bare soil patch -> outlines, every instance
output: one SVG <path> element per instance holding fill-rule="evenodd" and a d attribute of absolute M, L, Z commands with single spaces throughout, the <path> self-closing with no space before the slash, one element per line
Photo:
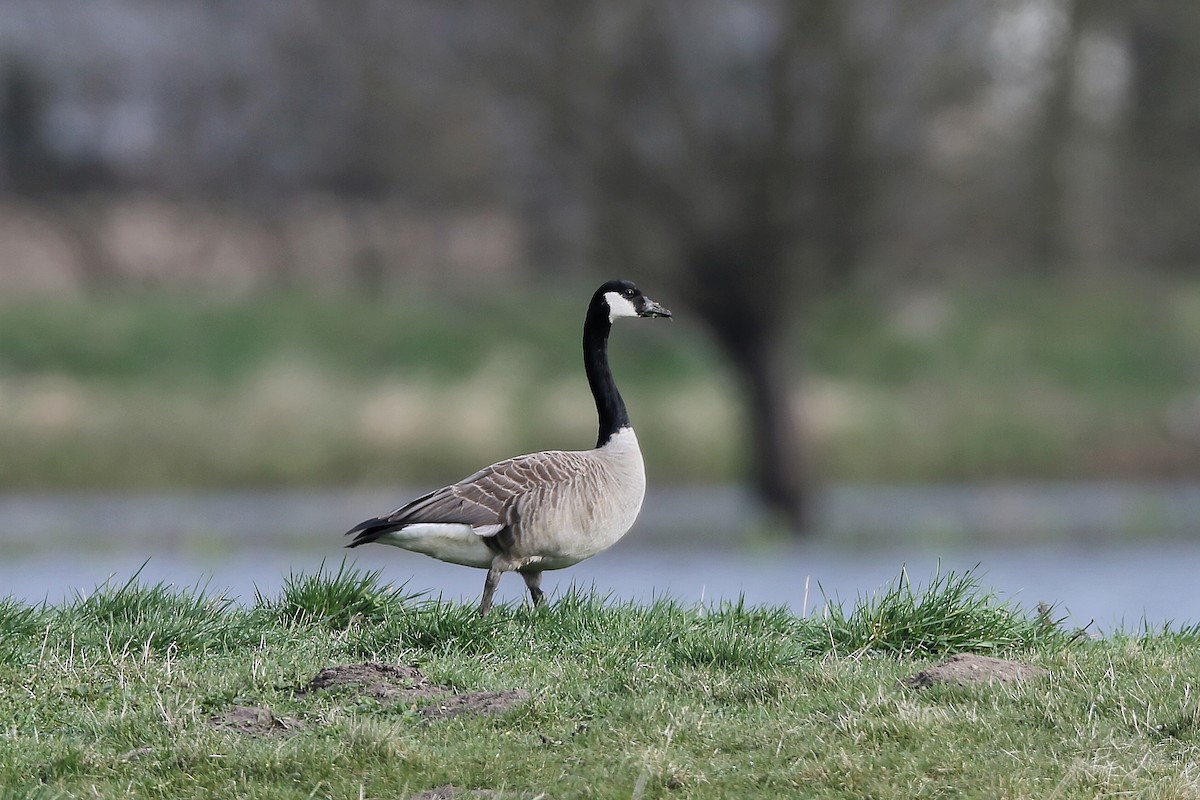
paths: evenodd
<path fill-rule="evenodd" d="M 269 709 L 251 706 L 235 706 L 225 712 L 210 717 L 209 722 L 214 728 L 230 731 L 246 735 L 274 736 L 289 735 L 303 727 L 302 722 L 290 718 L 277 716 Z"/>
<path fill-rule="evenodd" d="M 487 716 L 503 713 L 529 700 L 530 696 L 529 692 L 522 690 L 509 690 L 498 692 L 474 692 L 458 694 L 440 698 L 433 703 L 420 709 L 420 715 L 427 721 L 446 719 L 464 715 L 475 716 Z"/>
<path fill-rule="evenodd" d="M 526 690 L 486 691 L 457 693 L 450 687 L 432 682 L 414 666 L 364 663 L 329 667 L 321 670 L 301 692 L 348 689 L 361 695 L 374 698 L 385 704 L 433 701 L 419 709 L 418 713 L 426 722 L 460 716 L 488 716 L 505 712 L 528 700 L 530 696 Z"/>
<path fill-rule="evenodd" d="M 1047 670 L 1020 662 L 970 654 L 958 654 L 902 680 L 903 685 L 913 688 L 924 688 L 935 685 L 970 685 L 982 683 L 1007 683 L 1031 679 L 1047 674 Z"/>
<path fill-rule="evenodd" d="M 516 794 L 486 789 L 469 789 L 446 785 L 407 796 L 406 800 L 548 800 L 548 796 L 544 793 L 533 795 Z"/>
<path fill-rule="evenodd" d="M 359 694 L 390 703 L 429 698 L 451 693 L 453 689 L 433 683 L 415 667 L 374 663 L 363 663 L 329 667 L 321 670 L 302 691 L 333 690 L 352 688 Z"/>

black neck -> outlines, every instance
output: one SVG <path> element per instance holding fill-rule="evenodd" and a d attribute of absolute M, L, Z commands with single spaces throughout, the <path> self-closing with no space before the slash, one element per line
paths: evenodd
<path fill-rule="evenodd" d="M 596 404 L 599 421 L 599 431 L 596 447 L 602 447 L 618 430 L 631 424 L 622 398 L 616 386 L 609 366 L 607 348 L 611 322 L 608 316 L 607 304 L 592 303 L 585 320 L 583 335 L 584 363 L 588 382 Z"/>

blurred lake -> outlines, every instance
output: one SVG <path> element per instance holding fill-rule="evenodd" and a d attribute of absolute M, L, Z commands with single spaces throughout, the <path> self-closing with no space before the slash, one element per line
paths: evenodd
<path fill-rule="evenodd" d="M 1195 578 L 1200 572 L 1200 486 L 1180 484 L 1006 484 L 982 486 L 833 486 L 821 490 L 816 499 L 818 536 L 803 542 L 780 542 L 755 534 L 754 505 L 742 490 L 724 487 L 676 488 L 650 493 L 636 529 L 610 551 L 565 571 L 545 573 L 544 588 L 559 593 L 573 583 L 619 599 L 645 600 L 666 595 L 686 603 L 745 599 L 748 604 L 786 605 L 801 614 L 819 610 L 827 599 L 849 602 L 880 590 L 906 569 L 914 584 L 924 584 L 939 571 L 974 569 L 986 589 L 1031 611 L 1038 602 L 1053 604 L 1071 623 L 1103 631 L 1200 620 L 1200 597 Z M 483 573 L 384 546 L 345 552 L 341 532 L 364 518 L 386 512 L 416 493 L 332 490 L 151 495 L 71 494 L 0 495 L 0 594 L 31 603 L 57 603 L 109 581 L 120 585 L 140 570 L 139 580 L 195 587 L 253 602 L 256 591 L 274 596 L 290 574 L 337 568 L 343 561 L 363 569 L 382 569 L 384 580 L 432 595 L 475 602 L 482 587 Z M 521 601 L 524 583 L 512 576 L 500 583 L 499 600 Z"/>

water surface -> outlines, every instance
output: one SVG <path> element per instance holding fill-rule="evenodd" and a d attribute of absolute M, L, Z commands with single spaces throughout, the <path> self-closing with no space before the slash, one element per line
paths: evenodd
<path fill-rule="evenodd" d="M 752 505 L 742 492 L 726 488 L 659 492 L 650 496 L 638 527 L 612 550 L 565 571 L 546 573 L 544 585 L 554 596 L 573 584 L 624 600 L 645 601 L 663 595 L 688 603 L 734 601 L 787 606 L 799 613 L 817 612 L 827 600 L 851 601 L 878 591 L 906 569 L 913 582 L 926 583 L 937 571 L 973 569 L 987 589 L 1030 610 L 1040 601 L 1056 605 L 1071 623 L 1104 629 L 1200 620 L 1200 545 L 1194 520 L 1200 520 L 1200 490 L 1187 486 L 1006 486 L 995 487 L 837 488 L 821 494 L 821 536 L 806 543 L 755 543 Z M 0 497 L 0 596 L 56 603 L 108 581 L 123 583 L 140 570 L 139 580 L 198 586 L 252 603 L 256 592 L 275 595 L 288 575 L 337 567 L 343 559 L 364 569 L 381 569 L 385 580 L 444 598 L 476 602 L 484 573 L 386 547 L 343 550 L 341 532 L 364 517 L 386 511 L 407 493 L 333 491 L 150 496 L 34 495 Z M 500 583 L 499 601 L 523 602 L 523 583 L 509 575 Z"/>

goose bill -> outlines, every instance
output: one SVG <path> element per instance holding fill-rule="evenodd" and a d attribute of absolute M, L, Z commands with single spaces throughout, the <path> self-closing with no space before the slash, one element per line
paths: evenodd
<path fill-rule="evenodd" d="M 672 312 L 651 299 L 646 296 L 645 303 L 638 316 L 647 317 L 664 317 L 668 318 L 672 317 Z"/>

